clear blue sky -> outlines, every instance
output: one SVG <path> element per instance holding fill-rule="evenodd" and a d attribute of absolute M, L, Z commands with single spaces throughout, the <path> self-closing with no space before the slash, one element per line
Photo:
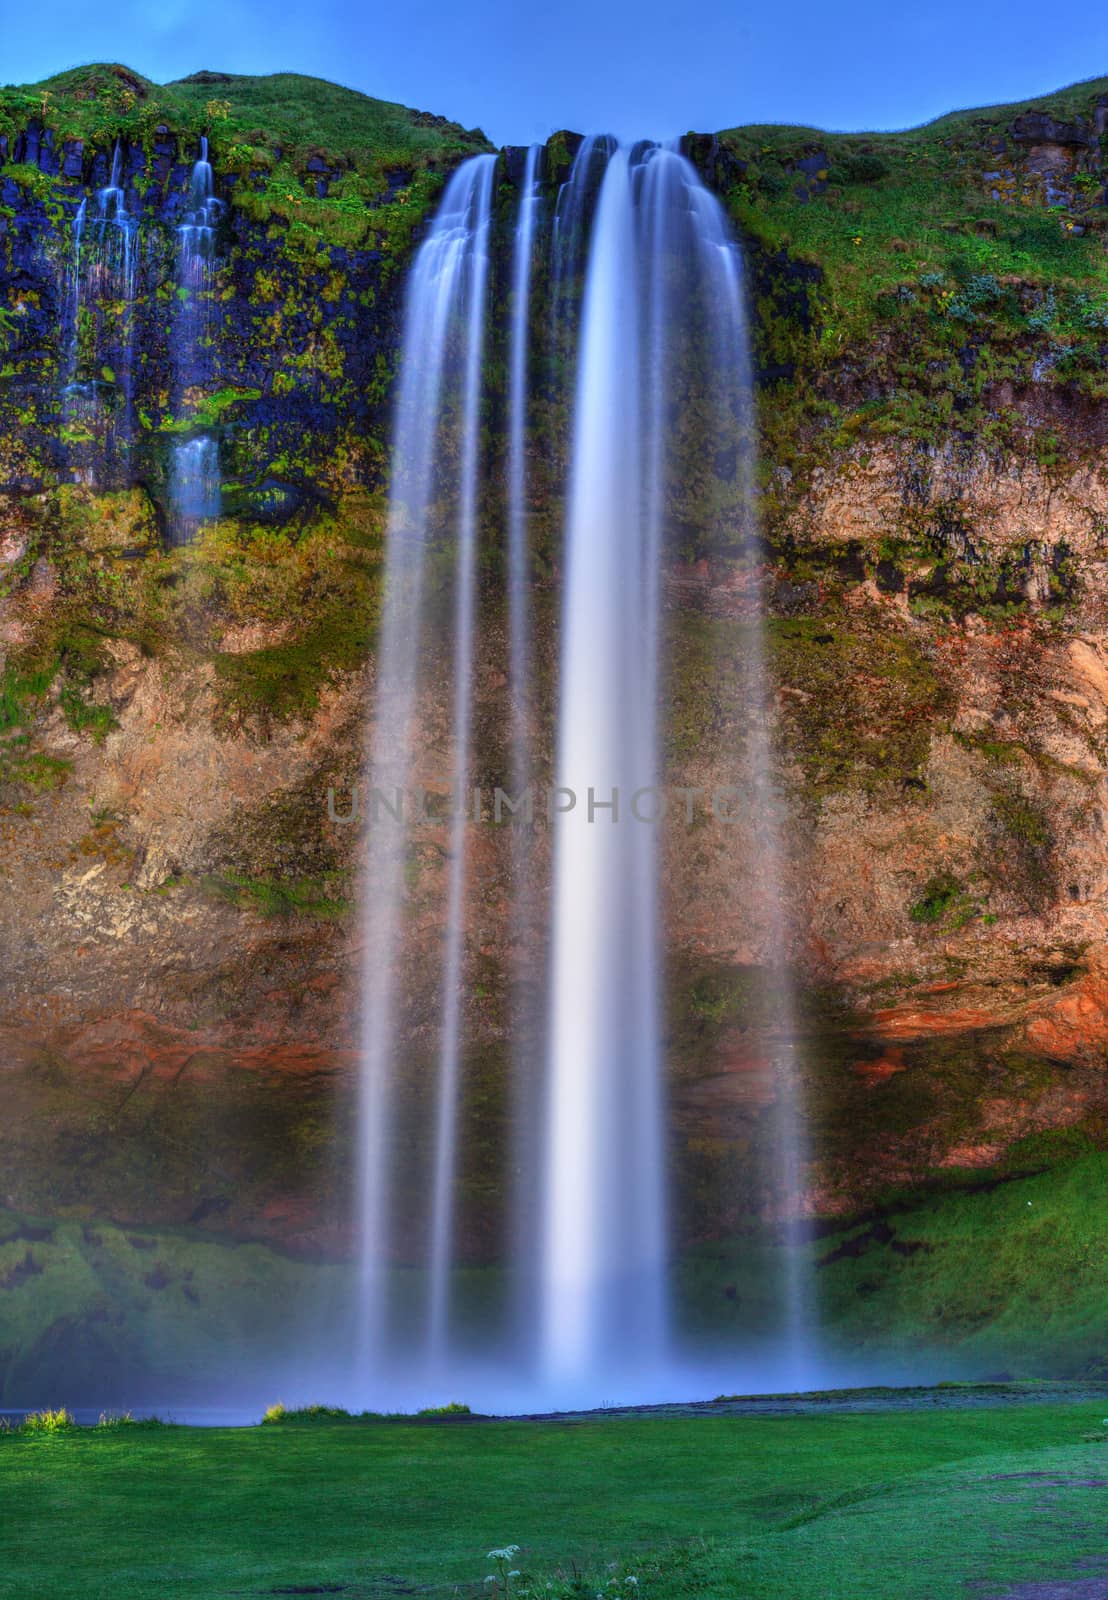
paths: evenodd
<path fill-rule="evenodd" d="M 85 0 L 55 0 L 48 8 L 8 5 L 0 39 L 0 78 L 26 82 L 83 62 L 116 58 L 161 82 L 203 68 L 258 73 L 296 69 L 483 128 L 498 143 L 540 139 L 559 127 L 661 137 L 755 121 L 805 122 L 836 129 L 904 127 L 961 107 L 1023 98 L 1108 71 L 1108 13 L 1095 6 L 1053 14 L 1037 0 L 915 0 L 908 11 L 901 0 L 694 0 L 556 0 L 535 5 L 516 0 L 121 0 L 93 7 Z"/>

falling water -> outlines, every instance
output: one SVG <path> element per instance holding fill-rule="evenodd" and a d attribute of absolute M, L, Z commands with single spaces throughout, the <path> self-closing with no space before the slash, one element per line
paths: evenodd
<path fill-rule="evenodd" d="M 201 137 L 199 157 L 192 169 L 187 206 L 177 232 L 177 267 L 178 307 L 172 335 L 172 354 L 177 412 L 186 419 L 194 410 L 193 390 L 210 380 L 212 278 L 216 233 L 224 205 L 214 194 L 214 182 L 207 137 Z M 177 442 L 171 452 L 168 487 L 170 535 L 174 543 L 186 543 L 194 537 L 203 523 L 219 517 L 222 507 L 218 437 L 204 431 Z"/>
<path fill-rule="evenodd" d="M 568 180 L 561 186 L 555 207 L 551 246 L 552 314 L 555 344 L 573 309 L 571 289 L 578 279 L 584 265 L 588 244 L 588 228 L 606 164 L 616 144 L 610 135 L 589 135 L 582 142 L 575 156 Z"/>
<path fill-rule="evenodd" d="M 592 227 L 577 365 L 573 450 L 567 511 L 557 784 L 578 798 L 556 820 L 541 1344 L 547 1376 L 568 1395 L 606 1372 L 656 1368 L 668 1355 L 666 1211 L 656 831 L 633 812 L 635 791 L 649 815 L 658 778 L 658 697 L 664 671 L 660 642 L 661 582 L 674 515 L 700 461 L 722 461 L 732 494 L 716 509 L 748 542 L 756 530 L 750 362 L 739 258 L 718 203 L 679 153 L 648 145 L 609 154 Z M 801 1168 L 790 1046 L 794 1030 L 785 971 L 777 808 L 770 772 L 760 628 L 755 625 L 736 665 L 751 720 L 745 755 L 751 814 L 763 871 L 772 886 L 764 944 L 776 984 L 779 1054 L 776 1105 L 777 1185 L 785 1203 L 796 1204 Z M 782 1321 L 792 1371 L 799 1366 L 805 1306 L 800 1272 L 787 1268 Z"/>
<path fill-rule="evenodd" d="M 63 338 L 64 361 L 61 397 L 63 428 L 72 432 L 76 426 L 82 410 L 85 397 L 78 382 L 79 375 L 82 265 L 82 248 L 88 199 L 83 196 L 78 205 L 70 227 L 70 263 L 65 303 Z"/>
<path fill-rule="evenodd" d="M 90 216 L 86 199 L 78 205 L 70 230 L 70 266 L 64 334 L 63 423 L 70 468 L 73 475 L 92 482 L 96 474 L 93 463 L 79 441 L 92 445 L 105 425 L 105 400 L 114 385 L 116 404 L 107 414 L 117 456 L 125 457 L 134 431 L 133 382 L 138 219 L 127 211 L 121 144 L 115 141 L 108 184 L 96 192 L 95 209 Z M 102 326 L 94 334 L 90 361 L 96 375 L 81 379 L 82 308 L 87 301 L 119 303 L 113 336 L 105 340 Z M 108 366 L 112 375 L 106 380 L 98 368 Z"/>
<path fill-rule="evenodd" d="M 100 272 L 110 278 L 111 284 L 130 306 L 134 299 L 135 281 L 137 218 L 129 214 L 126 207 L 126 194 L 123 186 L 121 145 L 118 139 L 114 145 L 109 184 L 97 192 L 97 213 L 91 223 L 101 251 Z"/>
<path fill-rule="evenodd" d="M 630 157 L 619 148 L 609 158 L 593 223 L 580 340 L 566 537 L 556 784 L 579 798 L 576 807 L 558 814 L 554 839 L 555 862 L 541 1338 L 546 1373 L 557 1381 L 588 1379 L 632 1339 L 635 1361 L 657 1362 L 665 1336 L 665 1240 L 657 1008 L 655 868 L 651 833 L 617 808 L 655 785 L 656 610 L 647 604 L 651 587 L 642 495 L 642 342 L 637 309 L 639 264 Z"/>
<path fill-rule="evenodd" d="M 204 135 L 200 142 L 200 155 L 192 169 L 188 206 L 183 223 L 178 228 L 181 264 L 179 280 L 183 285 L 199 288 L 203 282 L 206 268 L 211 259 L 215 233 L 223 208 L 222 203 L 214 194 L 213 170 L 209 160 L 208 138 Z"/>
<path fill-rule="evenodd" d="M 177 228 L 178 250 L 177 278 L 179 301 L 175 355 L 179 385 L 202 383 L 208 378 L 208 348 L 210 340 L 211 278 L 217 228 L 223 209 L 222 203 L 214 194 L 213 170 L 208 157 L 208 140 L 203 136 L 199 158 L 192 169 L 188 202 L 183 221 Z"/>
<path fill-rule="evenodd" d="M 549 246 L 552 311 L 540 326 L 573 376 L 561 595 L 549 968 L 540 1151 L 521 1163 L 532 1184 L 516 1184 L 514 1273 L 532 1260 L 532 1337 L 512 1336 L 514 1356 L 536 1350 L 542 1395 L 567 1404 L 604 1393 L 611 1380 L 657 1386 L 676 1356 L 670 1304 L 659 816 L 664 767 L 659 720 L 667 681 L 663 577 L 679 530 L 695 524 L 751 549 L 757 535 L 752 387 L 740 257 L 719 204 L 676 150 L 587 139 L 558 198 Z M 454 174 L 409 282 L 393 463 L 386 584 L 371 757 L 371 793 L 401 796 L 416 786 L 415 716 L 432 616 L 426 565 L 430 541 L 444 535 L 453 563 L 451 750 L 456 791 L 470 780 L 479 428 L 494 158 L 476 157 Z M 396 1082 L 401 1030 L 406 828 L 370 815 L 361 1106 L 362 1354 L 377 1362 L 392 1315 L 385 1267 L 396 1256 Z M 538 150 L 529 150 L 514 228 L 508 327 L 507 555 L 509 716 L 513 783 L 530 780 L 539 754 L 528 721 L 531 675 L 527 428 L 533 382 L 528 357 L 539 219 Z M 449 828 L 424 1335 L 431 1371 L 450 1371 L 460 1348 L 450 1321 L 450 1286 L 456 1248 L 461 1030 L 467 878 L 466 823 L 459 804 Z M 767 903 L 749 916 L 774 981 L 777 1012 L 776 1213 L 795 1207 L 803 1169 L 795 1095 L 778 805 L 771 777 L 761 625 L 756 619 L 734 664 L 749 719 L 740 764 Z M 800 1369 L 807 1292 L 798 1270 L 781 1280 L 781 1330 L 793 1374 Z M 513 837 L 513 919 L 532 885 Z M 530 1068 L 516 1010 L 515 1089 Z"/>
<path fill-rule="evenodd" d="M 526 153 L 514 234 L 508 345 L 507 565 L 508 571 L 508 671 L 511 792 L 516 799 L 529 793 L 533 776 L 530 555 L 527 453 L 530 378 L 529 359 L 531 290 L 542 197 L 538 180 L 543 146 L 531 145 Z M 512 1245 L 514 1319 L 517 1336 L 526 1340 L 533 1326 L 533 1308 L 537 1287 L 534 1245 L 534 1174 L 537 1168 L 542 1063 L 534 1041 L 542 1020 L 537 1011 L 531 975 L 530 945 L 538 901 L 533 891 L 533 827 L 525 811 L 511 830 L 511 856 L 513 968 L 511 976 L 512 1054 L 512 1182 L 514 1187 Z"/>
<path fill-rule="evenodd" d="M 393 454 L 393 481 L 388 524 L 386 594 L 379 651 L 370 770 L 371 793 L 405 795 L 416 771 L 412 723 L 420 682 L 425 567 L 439 501 L 451 506 L 455 558 L 453 768 L 461 786 L 468 766 L 470 682 L 472 667 L 479 403 L 494 157 L 478 156 L 464 164 L 451 178 L 427 239 L 417 253 L 408 288 Z M 360 1217 L 362 1249 L 360 1347 L 364 1372 L 372 1371 L 381 1358 L 388 1327 L 386 1287 L 393 1219 L 389 1188 L 394 1152 L 395 1055 L 397 1040 L 396 966 L 401 959 L 406 829 L 370 812 L 367 880 L 369 884 L 364 934 L 363 1025 L 360 1118 Z M 442 988 L 443 1019 L 431 1223 L 431 1284 L 427 1312 L 427 1346 L 432 1357 L 439 1353 L 446 1331 L 453 1232 L 451 1218 L 459 1059 L 459 1021 L 465 879 L 465 828 L 459 819 L 451 828 L 447 929 Z M 454 397 L 461 419 L 456 454 L 442 438 L 444 413 Z"/>
<path fill-rule="evenodd" d="M 466 792 L 470 776 L 470 720 L 472 692 L 477 523 L 478 454 L 493 170 L 495 157 L 477 158 L 474 226 L 466 273 L 465 324 L 457 499 L 453 682 L 454 686 L 453 731 L 454 792 L 460 796 Z M 466 913 L 467 809 L 461 802 L 455 806 L 450 829 L 445 962 L 442 993 L 443 1022 L 440 1054 L 430 1244 L 429 1353 L 434 1364 L 445 1356 L 454 1240 L 454 1195 L 461 1046 L 462 972 Z"/>
<path fill-rule="evenodd" d="M 67 385 L 76 379 L 79 355 L 79 331 L 81 300 L 82 245 L 87 207 L 87 198 L 83 196 L 78 205 L 70 227 L 70 267 L 66 298 L 64 337 L 65 361 L 65 381 Z"/>
<path fill-rule="evenodd" d="M 175 544 L 187 541 L 202 524 L 219 517 L 221 508 L 221 486 L 218 441 L 209 435 L 199 434 L 191 438 L 175 443 L 171 452 L 169 475 L 169 497 L 172 513 L 171 539 Z"/>
<path fill-rule="evenodd" d="M 526 718 L 529 645 L 527 490 L 525 457 L 528 413 L 528 353 L 530 296 L 536 227 L 540 203 L 537 175 L 542 146 L 530 145 L 526 157 L 513 250 L 512 300 L 509 338 L 508 553 L 509 667 L 512 731 L 513 793 L 520 794 L 529 782 Z"/>

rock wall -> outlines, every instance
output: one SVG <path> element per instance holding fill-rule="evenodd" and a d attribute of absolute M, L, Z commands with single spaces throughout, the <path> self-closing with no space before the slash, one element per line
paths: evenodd
<path fill-rule="evenodd" d="M 219 440 L 227 514 L 192 546 L 165 549 L 166 454 L 180 434 L 171 356 L 174 234 L 191 167 L 185 134 L 153 122 L 146 144 L 125 145 L 128 203 L 141 218 L 131 438 L 66 439 L 61 387 L 70 220 L 77 201 L 105 180 L 110 144 L 63 143 L 33 120 L 0 151 L 0 422 L 0 1082 L 0 1201 L 20 1222 L 0 1236 L 0 1286 L 22 1294 L 37 1261 L 27 1225 L 169 1229 L 180 1248 L 257 1244 L 311 1263 L 346 1259 L 359 974 L 360 830 L 337 822 L 361 767 L 382 567 L 381 466 L 403 256 L 457 142 L 413 173 L 400 168 L 357 218 L 358 244 L 324 237 L 349 215 L 338 202 L 305 233 L 275 214 L 272 176 L 216 175 L 229 208 L 220 235 L 213 370 L 190 404 Z M 722 547 L 691 523 L 667 573 L 669 782 L 710 792 L 732 782 L 749 726 L 731 665 L 748 640 L 756 588 L 766 604 L 809 1154 L 806 1229 L 848 1241 L 827 1248 L 828 1276 L 885 1249 L 887 1275 L 936 1270 L 922 1242 L 896 1233 L 897 1210 L 986 1194 L 1085 1159 L 1103 1187 L 1108 1023 L 1106 845 L 1108 399 L 1043 354 L 1070 334 L 1031 326 L 1045 288 L 986 289 L 970 327 L 913 261 L 911 296 L 857 311 L 846 264 L 774 232 L 769 178 L 724 139 L 693 147 L 746 231 L 761 384 L 766 524 L 757 549 Z M 749 831 L 700 817 L 665 829 L 668 1015 L 678 1245 L 710 1275 L 710 1317 L 744 1314 L 725 1247 L 773 1209 L 766 1157 L 774 1012 L 765 962 L 768 890 Z M 470 1261 L 496 1268 L 509 1172 L 509 853 L 502 830 L 474 833 L 462 1234 Z M 402 965 L 406 992 L 405 1168 L 418 1192 L 435 1053 L 433 992 L 446 831 L 428 826 L 409 869 L 420 914 Z M 549 716 L 559 588 L 556 485 L 565 447 L 558 385 L 536 402 L 536 641 Z M 504 775 L 503 625 L 494 500 L 489 502 L 474 747 L 491 783 Z M 846 206 L 889 154 L 797 150 L 781 207 Z M 959 408 L 925 427 L 903 410 L 910 350 L 924 332 L 918 389 L 949 382 Z M 420 707 L 427 778 L 445 766 L 448 661 Z M 1004 144 L 1038 205 L 1045 134 L 1023 124 Z M 111 353 L 122 309 L 98 305 L 104 416 L 121 414 Z M 303 158 L 299 203 L 325 206 L 340 165 L 334 153 Z M 1088 117 L 1070 174 L 1091 171 L 1100 128 Z M 834 1315 L 852 1326 L 873 1274 L 849 1285 Z M 558 135 L 548 156 L 550 182 L 564 170 L 572 142 Z M 19 1333 L 53 1360 L 69 1335 Z M 1009 1226 L 1000 1202 L 978 1200 L 983 1229 Z M 172 1268 L 164 1294 L 188 1297 L 191 1267 Z M 974 183 L 998 154 L 976 133 Z M 841 349 L 827 331 L 849 314 L 857 336 Z M 540 908 L 548 860 L 541 830 L 534 865 Z M 958 1327 L 968 1337 L 981 1317 L 967 1300 Z M 1042 1235 L 1034 1271 L 1049 1274 L 1050 1240 Z M 159 1295 L 139 1274 L 136 1306 Z M 536 990 L 545 954 L 531 942 Z"/>

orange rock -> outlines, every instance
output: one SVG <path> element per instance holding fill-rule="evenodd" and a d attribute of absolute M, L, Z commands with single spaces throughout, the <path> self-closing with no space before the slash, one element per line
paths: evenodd
<path fill-rule="evenodd" d="M 1006 1018 L 983 1007 L 965 1007 L 942 1010 L 913 1006 L 900 1006 L 874 1012 L 869 1029 L 883 1039 L 912 1039 L 980 1030 L 1002 1025 Z"/>
<path fill-rule="evenodd" d="M 872 1084 L 882 1082 L 902 1071 L 906 1070 L 906 1065 L 903 1059 L 903 1053 L 899 1048 L 893 1047 L 884 1052 L 882 1056 L 876 1059 L 855 1062 L 852 1067 L 852 1071 L 863 1080 Z"/>
<path fill-rule="evenodd" d="M 1108 951 L 1101 947 L 1088 952 L 1087 970 L 1077 982 L 1069 986 L 1055 998 L 1038 1007 L 1026 1027 L 1026 1039 L 1034 1048 L 1056 1059 L 1070 1059 L 1091 1049 L 1101 1049 L 1108 1043 Z"/>

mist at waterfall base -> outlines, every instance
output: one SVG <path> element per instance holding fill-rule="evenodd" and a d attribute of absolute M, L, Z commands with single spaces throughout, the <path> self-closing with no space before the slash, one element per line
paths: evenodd
<path fill-rule="evenodd" d="M 752 390 L 740 252 L 718 203 L 676 149 L 585 139 L 555 200 L 543 203 L 538 146 L 525 154 L 511 225 L 497 232 L 494 156 L 475 156 L 455 172 L 410 274 L 393 450 L 385 599 L 377 664 L 368 779 L 376 792 L 413 791 L 426 775 L 416 716 L 432 689 L 427 655 L 448 639 L 450 779 L 458 792 L 475 783 L 474 719 L 482 510 L 494 507 L 507 565 L 507 720 L 511 772 L 517 783 L 549 760 L 555 784 L 579 794 L 654 791 L 662 782 L 666 679 L 663 573 L 670 554 L 672 489 L 705 458 L 724 463 L 719 513 L 750 543 L 756 532 Z M 549 885 L 532 868 L 528 829 L 515 830 L 510 917 L 545 940 L 540 995 L 513 975 L 511 1139 L 516 1158 L 506 1164 L 506 1256 L 491 1310 L 474 1317 L 465 1285 L 476 1273 L 462 1253 L 459 1194 L 474 890 L 471 833 L 460 809 L 448 831 L 433 1084 L 425 1108 L 429 1170 L 413 1197 L 398 1104 L 405 1075 L 406 940 L 415 919 L 408 870 L 416 823 L 367 829 L 357 1235 L 361 1247 L 351 1373 L 342 1358 L 314 1360 L 311 1381 L 371 1409 L 465 1399 L 485 1411 L 531 1411 L 687 1399 L 721 1391 L 799 1388 L 817 1377 L 812 1307 L 803 1247 L 765 1249 L 771 1286 L 758 1330 L 721 1348 L 682 1329 L 674 1284 L 663 1007 L 665 958 L 657 829 L 636 825 L 598 827 L 581 806 L 554 818 Z M 760 934 L 762 963 L 776 975 L 773 1148 L 761 1156 L 776 1178 L 767 1237 L 801 1211 L 804 1162 L 792 1053 L 795 1035 L 781 894 L 777 807 L 770 771 L 759 618 L 747 649 L 732 665 L 749 714 L 741 776 L 768 891 Z M 569 460 L 556 494 L 564 507 L 554 748 L 541 749 L 529 542 L 528 394 L 544 382 L 565 392 Z M 486 457 L 487 369 L 497 280 L 507 284 L 507 459 L 499 476 Z M 696 374 L 689 430 L 679 397 L 691 360 Z M 534 326 L 534 274 L 548 281 L 542 326 Z M 503 236 L 510 257 L 501 275 L 495 244 Z"/>

